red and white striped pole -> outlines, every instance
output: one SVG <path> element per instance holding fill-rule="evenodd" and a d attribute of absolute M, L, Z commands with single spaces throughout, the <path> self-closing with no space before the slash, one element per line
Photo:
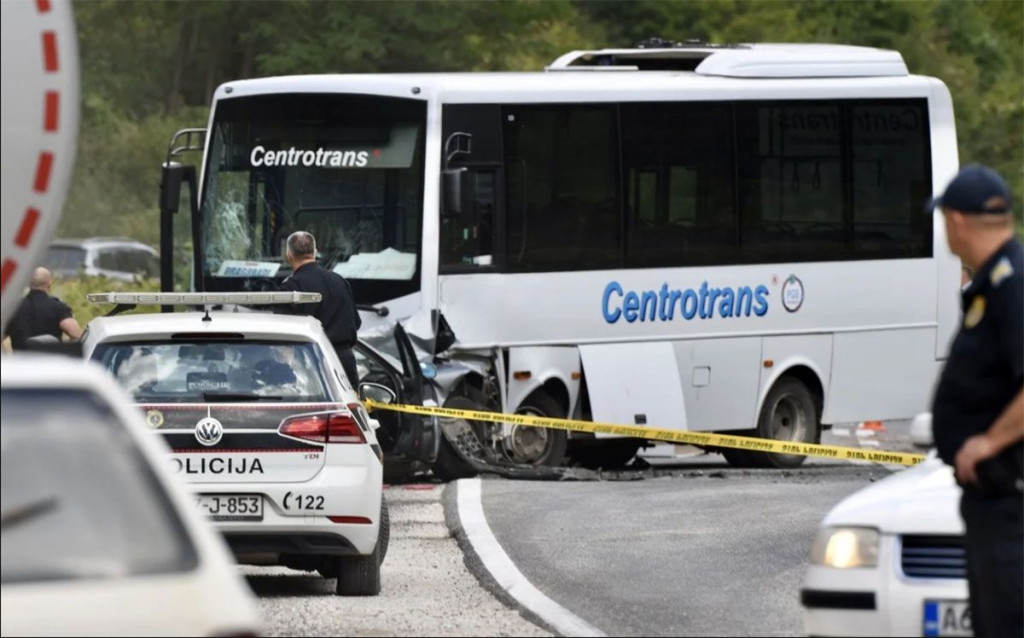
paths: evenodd
<path fill-rule="evenodd" d="M 5 0 L 0 3 L 0 74 L 2 106 L 2 166 L 0 172 L 2 203 L 0 207 L 0 325 L 5 326 L 19 304 L 24 287 L 57 227 L 71 181 L 77 141 L 79 110 L 79 75 L 77 41 L 70 0 Z"/>

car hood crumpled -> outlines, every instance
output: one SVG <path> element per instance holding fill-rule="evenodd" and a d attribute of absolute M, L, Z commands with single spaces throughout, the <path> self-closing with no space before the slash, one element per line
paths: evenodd
<path fill-rule="evenodd" d="M 821 523 L 826 526 L 862 526 L 878 528 L 882 533 L 901 534 L 945 534 L 959 535 L 963 533 L 963 524 L 959 514 L 960 489 L 954 481 L 952 469 L 935 456 L 931 455 L 917 466 L 898 471 L 882 480 L 851 495 L 834 507 Z"/>

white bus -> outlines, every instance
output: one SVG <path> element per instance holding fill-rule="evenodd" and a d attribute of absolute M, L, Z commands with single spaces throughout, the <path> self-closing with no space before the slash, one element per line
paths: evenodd
<path fill-rule="evenodd" d="M 940 220 L 922 208 L 959 168 L 953 112 L 949 90 L 938 79 L 911 75 L 898 52 L 852 46 L 663 44 L 654 48 L 577 51 L 562 56 L 542 72 L 292 76 L 229 82 L 216 90 L 204 143 L 200 175 L 169 161 L 165 167 L 165 201 L 176 197 L 181 179 L 199 182 L 193 210 L 194 286 L 203 291 L 231 291 L 265 287 L 287 275 L 282 246 L 287 235 L 300 228 L 316 235 L 323 265 L 349 278 L 358 301 L 378 310 L 364 313 L 364 333 L 398 320 L 417 341 L 446 403 L 518 412 L 815 442 L 830 423 L 909 418 L 924 410 L 958 318 L 959 261 L 948 252 Z M 555 466 L 570 457 L 593 466 L 628 460 L 643 442 L 506 426 L 494 438 L 514 461 Z M 732 464 L 794 467 L 803 457 L 725 451 Z M 176 202 L 163 206 L 165 231 Z M 442 458 L 442 473 L 458 473 Z"/>

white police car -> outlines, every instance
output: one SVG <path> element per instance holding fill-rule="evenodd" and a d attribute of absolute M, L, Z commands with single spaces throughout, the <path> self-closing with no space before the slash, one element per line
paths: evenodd
<path fill-rule="evenodd" d="M 963 539 L 964 527 L 958 511 L 960 492 L 951 470 L 932 451 L 921 464 L 895 473 L 855 493 L 840 502 L 824 517 L 811 550 L 811 561 L 800 592 L 806 634 L 816 636 L 971 636 L 971 630 Z M 930 414 L 915 418 L 911 434 L 917 446 L 931 445 Z"/>
<path fill-rule="evenodd" d="M 19 354 L 3 357 L 0 373 L 0 466 L 2 473 L 2 511 L 0 515 L 3 549 L 0 565 L 0 635 L 81 635 L 134 636 L 157 635 L 256 635 L 261 630 L 256 601 L 231 559 L 223 540 L 195 513 L 186 490 L 164 468 L 167 446 L 152 436 L 122 390 L 99 367 L 64 357 Z"/>
<path fill-rule="evenodd" d="M 162 435 L 172 450 L 169 463 L 189 483 L 197 506 L 221 530 L 240 563 L 279 564 L 336 578 L 338 595 L 377 595 L 380 590 L 380 569 L 389 541 L 388 509 L 382 493 L 382 451 L 375 436 L 376 421 L 369 418 L 318 322 L 314 318 L 255 312 L 180 313 L 109 316 L 90 321 L 84 341 L 84 355 L 105 367 L 133 398 L 153 431 Z M 89 298 L 123 305 L 182 302 L 186 305 L 217 303 L 256 304 L 319 300 L 317 293 L 150 294 L 113 293 Z M 365 384 L 361 390 L 382 401 L 394 400 L 394 393 L 381 385 Z"/>

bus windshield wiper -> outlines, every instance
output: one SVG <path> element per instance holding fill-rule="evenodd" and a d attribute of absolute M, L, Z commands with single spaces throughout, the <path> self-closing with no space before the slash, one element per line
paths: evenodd
<path fill-rule="evenodd" d="M 0 515 L 0 530 L 6 530 L 11 527 L 16 526 L 40 517 L 55 511 L 58 507 L 59 501 L 55 495 L 49 497 L 45 497 L 21 506 L 17 506 L 4 510 Z"/>
<path fill-rule="evenodd" d="M 203 392 L 203 401 L 210 402 L 263 401 L 281 401 L 283 397 L 279 395 L 263 395 L 243 393 L 211 392 Z"/>

